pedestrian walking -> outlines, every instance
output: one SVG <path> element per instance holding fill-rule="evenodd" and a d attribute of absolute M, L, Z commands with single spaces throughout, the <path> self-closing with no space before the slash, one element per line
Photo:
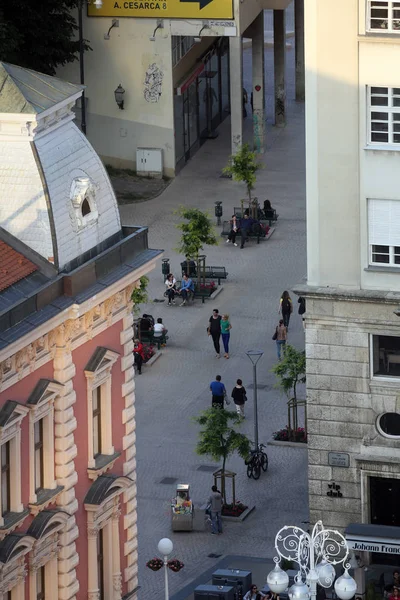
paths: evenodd
<path fill-rule="evenodd" d="M 291 314 L 293 311 L 293 304 L 288 291 L 285 290 L 282 294 L 280 299 L 279 308 L 279 312 L 282 316 L 285 327 L 288 329 Z"/>
<path fill-rule="evenodd" d="M 139 339 L 135 339 L 134 342 L 134 346 L 133 350 L 134 354 L 134 363 L 138 370 L 138 374 L 142 374 L 142 366 L 144 358 L 144 349 L 143 345 L 140 341 Z"/>
<path fill-rule="evenodd" d="M 220 347 L 221 325 L 221 317 L 218 309 L 214 309 L 212 315 L 209 320 L 209 325 L 207 329 L 209 335 L 211 335 L 216 353 L 216 358 L 220 358 Z"/>
<path fill-rule="evenodd" d="M 213 535 L 222 534 L 222 522 L 221 515 L 223 503 L 222 496 L 220 492 L 214 484 L 211 489 L 211 494 L 209 498 L 208 503 L 210 505 L 211 519 L 211 531 Z"/>
<path fill-rule="evenodd" d="M 244 418 L 245 417 L 244 408 L 245 403 L 247 400 L 246 390 L 242 384 L 242 380 L 237 378 L 236 386 L 233 388 L 231 396 L 236 406 L 236 410 L 239 415 Z"/>
<path fill-rule="evenodd" d="M 167 277 L 165 282 L 166 290 L 166 294 L 168 298 L 168 306 L 171 306 L 171 304 L 175 304 L 175 299 L 174 301 L 176 290 L 176 279 L 172 273 L 170 273 Z"/>
<path fill-rule="evenodd" d="M 221 334 L 225 352 L 224 357 L 229 360 L 229 347 L 230 335 L 230 331 L 232 328 L 232 326 L 229 320 L 229 315 L 225 314 L 222 316 L 221 325 Z"/>
<path fill-rule="evenodd" d="M 224 408 L 224 399 L 226 395 L 226 390 L 224 385 L 221 381 L 221 375 L 216 375 L 215 381 L 210 382 L 210 389 L 212 393 L 212 407 L 217 408 Z"/>
<path fill-rule="evenodd" d="M 180 291 L 183 300 L 180 306 L 184 306 L 185 305 L 188 298 L 188 296 L 190 292 L 194 292 L 194 285 L 192 279 L 190 278 L 185 274 L 184 274 L 182 279 Z"/>
<path fill-rule="evenodd" d="M 283 319 L 280 319 L 278 326 L 276 328 L 273 338 L 276 342 L 278 360 L 282 359 L 281 358 L 282 350 L 286 344 L 287 336 L 287 328 L 285 327 Z"/>
<path fill-rule="evenodd" d="M 235 247 L 237 247 L 236 238 L 239 228 L 236 216 L 237 215 L 233 214 L 231 220 L 231 229 L 227 239 L 227 243 L 232 242 Z"/>

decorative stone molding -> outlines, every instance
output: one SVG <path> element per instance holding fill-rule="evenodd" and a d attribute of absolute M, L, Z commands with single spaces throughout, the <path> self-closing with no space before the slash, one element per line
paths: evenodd
<path fill-rule="evenodd" d="M 90 177 L 82 172 L 82 176 L 77 177 L 72 181 L 69 199 L 71 209 L 70 212 L 73 230 L 78 232 L 91 225 L 97 222 L 99 216 L 95 199 L 97 187 Z"/>

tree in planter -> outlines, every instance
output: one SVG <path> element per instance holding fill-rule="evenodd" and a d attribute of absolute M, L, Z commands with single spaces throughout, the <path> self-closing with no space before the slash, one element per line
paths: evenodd
<path fill-rule="evenodd" d="M 234 427 L 240 424 L 242 419 L 237 413 L 223 409 L 211 407 L 201 413 L 199 417 L 193 418 L 202 428 L 199 434 L 199 440 L 196 447 L 197 454 L 202 455 L 207 455 L 217 462 L 222 460 L 221 475 L 221 492 L 224 504 L 226 504 L 226 489 L 225 482 L 226 462 L 229 457 L 236 452 L 245 460 L 250 454 L 251 443 L 247 436 L 237 431 Z"/>
<path fill-rule="evenodd" d="M 245 183 L 248 196 L 249 208 L 251 208 L 252 200 L 251 193 L 254 188 L 256 181 L 256 171 L 260 168 L 261 164 L 256 161 L 256 153 L 251 150 L 249 144 L 244 144 L 238 152 L 230 157 L 230 163 L 223 169 L 223 173 L 231 176 L 236 181 Z"/>
<path fill-rule="evenodd" d="M 131 295 L 131 299 L 134 304 L 133 309 L 134 314 L 138 315 L 140 312 L 140 304 L 147 304 L 149 300 L 148 299 L 147 287 L 149 280 L 147 276 L 142 276 L 139 281 L 139 286 L 133 290 Z"/>
<path fill-rule="evenodd" d="M 286 344 L 284 354 L 282 360 L 277 363 L 272 369 L 278 380 L 276 387 L 281 388 L 288 398 L 288 434 L 290 440 L 296 441 L 295 434 L 298 428 L 298 408 L 299 402 L 297 396 L 297 384 L 306 382 L 306 361 L 305 352 L 296 350 L 293 346 Z M 304 434 L 306 435 L 306 412 L 305 413 L 305 430 Z M 306 411 L 306 406 L 304 402 L 305 410 Z"/>
<path fill-rule="evenodd" d="M 214 232 L 214 228 L 209 215 L 196 208 L 187 208 L 182 206 L 175 212 L 185 221 L 175 225 L 182 233 L 179 246 L 176 250 L 187 258 L 196 260 L 196 264 L 199 265 L 199 254 L 204 245 L 218 245 L 218 241 Z M 196 276 L 199 276 L 199 268 Z"/>

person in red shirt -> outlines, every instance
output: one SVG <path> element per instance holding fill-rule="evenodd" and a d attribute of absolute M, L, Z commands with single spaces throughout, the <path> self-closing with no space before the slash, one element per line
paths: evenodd
<path fill-rule="evenodd" d="M 397 587 L 393 587 L 393 589 L 391 595 L 389 596 L 389 600 L 400 600 L 400 593 L 398 588 Z"/>
<path fill-rule="evenodd" d="M 134 350 L 133 348 L 134 356 L 134 363 L 136 366 L 138 370 L 138 374 L 141 374 L 141 371 L 144 358 L 144 350 L 143 345 L 140 341 L 139 339 L 135 339 L 134 342 Z"/>

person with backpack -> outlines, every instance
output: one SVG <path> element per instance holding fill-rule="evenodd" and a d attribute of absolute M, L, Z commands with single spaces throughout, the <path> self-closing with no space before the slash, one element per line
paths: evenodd
<path fill-rule="evenodd" d="M 288 329 L 290 318 L 290 316 L 293 311 L 293 304 L 288 291 L 285 290 L 282 294 L 280 300 L 279 309 L 278 313 L 282 315 L 284 326 Z"/>

